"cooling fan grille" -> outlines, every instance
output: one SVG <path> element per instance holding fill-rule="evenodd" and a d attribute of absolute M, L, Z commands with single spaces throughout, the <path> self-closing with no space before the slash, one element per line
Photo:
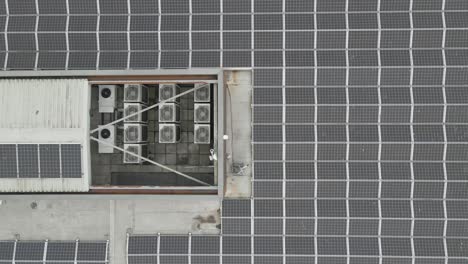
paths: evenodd
<path fill-rule="evenodd" d="M 130 155 L 132 154 L 125 153 L 125 158 L 127 162 L 138 162 L 138 157 L 136 156 Z M 131 147 L 127 147 L 126 151 L 136 154 L 138 154 L 138 147 L 134 146 L 129 146 Z"/>
<path fill-rule="evenodd" d="M 125 110 L 125 116 L 128 116 L 138 112 L 139 110 L 140 109 L 136 106 L 135 106 L 131 105 L 133 106 L 128 106 Z M 136 115 L 131 117 L 130 117 L 125 120 L 127 121 L 134 121 L 138 120 L 138 115 Z"/>
<path fill-rule="evenodd" d="M 210 85 L 208 84 L 203 84 L 205 85 L 200 85 L 198 89 L 195 90 L 195 96 L 194 100 L 197 102 L 209 102 L 210 100 Z"/>
<path fill-rule="evenodd" d="M 209 144 L 210 142 L 210 126 L 208 125 L 196 125 L 195 130 L 195 143 L 205 144 Z"/>
<path fill-rule="evenodd" d="M 127 88 L 125 92 L 125 96 L 126 100 L 130 100 L 135 101 L 133 100 L 138 100 L 139 91 L 139 87 L 135 85 L 130 85 L 125 88 Z"/>
<path fill-rule="evenodd" d="M 200 105 L 196 107 L 195 112 L 195 121 L 198 122 L 210 122 L 210 110 L 209 105 Z"/>
<path fill-rule="evenodd" d="M 161 122 L 168 121 L 173 121 L 174 119 L 174 106 L 168 105 L 163 105 L 160 109 L 160 120 Z"/>
<path fill-rule="evenodd" d="M 125 129 L 125 135 L 126 141 L 132 142 L 134 141 L 138 141 L 139 131 L 138 127 L 136 126 L 130 126 Z"/>

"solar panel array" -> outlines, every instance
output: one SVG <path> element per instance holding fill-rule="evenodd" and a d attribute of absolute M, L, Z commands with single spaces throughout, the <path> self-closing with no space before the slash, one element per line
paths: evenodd
<path fill-rule="evenodd" d="M 71 0 L 63 1 L 41 0 L 11 0 L 0 8 L 4 29 L 0 60 L 4 59 L 4 69 L 134 69 L 145 68 L 252 67 L 254 75 L 253 106 L 253 198 L 246 200 L 224 200 L 222 234 L 219 238 L 219 253 L 193 254 L 191 245 L 195 237 L 150 237 L 148 241 L 129 239 L 129 248 L 135 245 L 140 251 L 129 252 L 129 263 L 186 263 L 190 257 L 192 263 L 375 263 L 465 263 L 468 257 L 468 191 L 468 160 L 467 127 L 468 92 L 468 2 L 463 0 L 120 0 Z M 5 166 L 2 174 L 14 174 L 14 167 Z M 8 165 L 14 159 L 10 157 L 1 161 Z M 176 248 L 162 252 L 153 250 L 171 248 Z"/>
<path fill-rule="evenodd" d="M 100 264 L 109 263 L 108 256 L 108 251 L 109 241 L 0 241 L 0 263 L 4 264 L 11 263 L 45 263 L 49 264 L 56 263 L 66 264 L 79 263 L 91 263 Z"/>
<path fill-rule="evenodd" d="M 81 145 L 77 144 L 0 144 L 0 174 L 0 178 L 82 178 L 81 149 Z"/>

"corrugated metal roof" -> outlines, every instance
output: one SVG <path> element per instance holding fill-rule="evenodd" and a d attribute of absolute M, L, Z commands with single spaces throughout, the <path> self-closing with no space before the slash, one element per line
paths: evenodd
<path fill-rule="evenodd" d="M 83 147 L 80 155 L 69 157 L 68 163 L 80 164 L 81 173 L 77 172 L 72 178 L 62 177 L 63 158 L 59 157 L 60 150 L 56 148 L 57 156 L 46 156 L 49 160 L 45 163 L 36 161 L 42 159 L 42 153 L 39 157 L 19 155 L 18 147 L 0 153 L 1 163 L 5 168 L 9 167 L 11 173 L 4 173 L 0 175 L 0 192 L 80 192 L 89 190 L 89 111 L 89 87 L 86 79 L 2 79 L 0 83 L 0 143 L 11 144 L 26 144 L 30 146 L 37 144 L 78 144 Z M 29 171 L 38 171 L 33 176 L 24 174 L 22 169 L 25 165 Z M 57 175 L 48 175 L 47 169 L 57 169 Z M 34 163 L 28 162 L 31 157 Z"/>
<path fill-rule="evenodd" d="M 87 89 L 87 81 L 83 79 L 5 79 L 0 81 L 0 113 L 2 113 L 2 118 L 0 118 L 0 128 L 79 128 L 83 127 L 83 104 L 85 100 L 83 97 L 83 89 Z"/>

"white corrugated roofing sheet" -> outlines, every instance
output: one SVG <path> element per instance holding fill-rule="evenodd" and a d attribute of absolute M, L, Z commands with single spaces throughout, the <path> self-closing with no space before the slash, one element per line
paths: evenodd
<path fill-rule="evenodd" d="M 62 165 L 60 165 L 60 176 L 49 178 L 33 177 L 29 178 L 22 175 L 20 167 L 16 171 L 18 178 L 11 175 L 0 177 L 0 192 L 80 192 L 89 190 L 89 109 L 89 88 L 87 79 L 1 79 L 0 84 L 0 145 L 33 144 L 81 144 L 81 154 L 72 159 L 81 164 L 82 173 L 80 178 L 70 178 L 62 177 Z M 14 162 L 20 166 L 22 157 L 16 153 L 16 159 L 10 159 L 10 165 Z M 11 173 L 15 174 L 14 165 Z M 61 159 L 57 164 L 63 164 Z M 6 168 L 9 164 L 4 164 Z"/>

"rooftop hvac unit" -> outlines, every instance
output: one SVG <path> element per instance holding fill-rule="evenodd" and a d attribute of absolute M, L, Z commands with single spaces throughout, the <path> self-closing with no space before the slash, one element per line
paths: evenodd
<path fill-rule="evenodd" d="M 115 125 L 111 125 L 106 127 L 99 131 L 99 135 L 98 136 L 99 140 L 101 140 L 109 144 L 114 145 L 115 145 L 115 133 L 116 135 Z M 102 143 L 98 143 L 98 153 L 114 153 L 114 148 L 111 146 Z M 103 126 L 98 126 L 101 127 Z"/>
<path fill-rule="evenodd" d="M 195 124 L 194 131 L 194 143 L 197 144 L 210 144 L 210 139 L 211 135 L 210 130 L 210 125 L 202 124 Z"/>
<path fill-rule="evenodd" d="M 142 103 L 147 104 L 148 104 L 148 87 L 144 85 L 138 84 L 126 84 L 124 87 L 124 102 Z"/>
<path fill-rule="evenodd" d="M 194 102 L 210 102 L 211 98 L 210 91 L 211 93 L 210 84 L 195 84 L 195 89 L 196 87 L 194 94 Z"/>
<path fill-rule="evenodd" d="M 180 108 L 178 104 L 176 103 L 166 103 L 159 107 L 159 122 L 164 123 L 166 122 L 171 123 L 180 122 Z"/>
<path fill-rule="evenodd" d="M 137 103 L 124 103 L 124 117 L 130 116 L 130 115 L 141 111 L 147 107 L 143 104 Z M 125 123 L 134 122 L 146 123 L 148 120 L 147 110 L 134 116 L 128 118 L 124 120 Z"/>
<path fill-rule="evenodd" d="M 142 157 L 147 158 L 147 145 L 145 144 L 124 144 L 124 150 L 135 154 Z M 141 164 L 143 161 L 140 157 L 134 156 L 125 152 L 124 151 L 123 160 L 124 158 L 123 163 L 128 164 Z"/>
<path fill-rule="evenodd" d="M 195 103 L 194 106 L 194 122 L 197 123 L 210 123 L 211 119 L 210 120 L 210 115 L 211 107 L 209 103 L 205 103 L 199 104 L 200 103 Z"/>
<path fill-rule="evenodd" d="M 171 98 L 177 95 L 178 94 L 180 89 L 178 85 L 176 84 L 163 84 L 159 85 L 159 101 L 163 101 Z M 180 97 L 178 97 L 178 98 L 167 101 L 168 102 L 178 102 Z"/>
<path fill-rule="evenodd" d="M 180 125 L 176 124 L 159 124 L 159 143 L 176 143 L 180 142 Z"/>
<path fill-rule="evenodd" d="M 134 123 L 135 124 L 129 123 L 124 123 L 124 143 L 138 143 L 147 142 L 148 138 L 148 132 L 147 125 Z"/>
<path fill-rule="evenodd" d="M 99 85 L 99 98 L 98 102 L 99 106 L 99 112 L 102 113 L 113 113 L 115 108 L 116 100 L 117 85 Z"/>

